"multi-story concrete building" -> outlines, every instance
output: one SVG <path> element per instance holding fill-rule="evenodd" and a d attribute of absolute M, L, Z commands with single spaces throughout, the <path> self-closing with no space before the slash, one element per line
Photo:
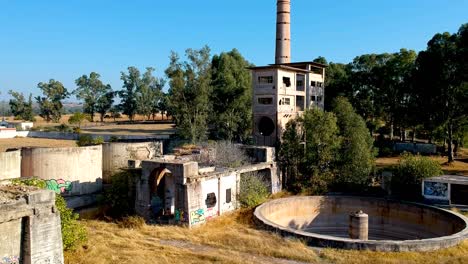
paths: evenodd
<path fill-rule="evenodd" d="M 305 110 L 313 107 L 324 108 L 324 92 L 325 70 L 326 66 L 315 62 L 302 62 L 290 63 L 290 0 L 277 0 L 277 31 L 275 64 L 264 66 L 250 68 L 252 71 L 253 95 L 253 118 L 254 122 L 253 131 L 253 136 L 257 145 L 275 146 L 281 136 L 282 132 L 289 121 L 302 114 Z"/>

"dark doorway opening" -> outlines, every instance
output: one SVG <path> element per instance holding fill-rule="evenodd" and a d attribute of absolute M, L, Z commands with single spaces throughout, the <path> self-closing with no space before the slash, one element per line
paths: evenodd
<path fill-rule="evenodd" d="M 452 184 L 451 187 L 451 203 L 453 204 L 464 205 L 468 205 L 468 185 L 462 185 Z"/>

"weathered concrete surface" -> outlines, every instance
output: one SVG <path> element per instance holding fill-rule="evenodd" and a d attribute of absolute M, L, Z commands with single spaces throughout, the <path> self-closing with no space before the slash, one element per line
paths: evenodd
<path fill-rule="evenodd" d="M 62 148 L 22 148 L 21 177 L 36 177 L 46 180 L 48 188 L 64 196 L 71 196 L 91 194 L 102 191 L 102 146 L 92 146 L 88 147 Z"/>
<path fill-rule="evenodd" d="M 0 153 L 0 180 L 19 178 L 21 175 L 21 153 L 18 149 L 17 151 L 1 152 Z"/>
<path fill-rule="evenodd" d="M 152 142 L 130 143 L 118 142 L 106 143 L 102 145 L 103 149 L 103 153 L 102 157 L 103 161 L 103 183 L 111 183 L 111 176 L 119 171 L 120 169 L 128 167 L 128 160 L 149 160 L 155 157 L 162 155 L 162 143 L 157 141 Z"/>
<path fill-rule="evenodd" d="M 295 197 L 280 199 L 265 203 L 257 208 L 254 213 L 257 224 L 262 227 L 279 233 L 286 236 L 294 236 L 302 239 L 312 246 L 336 247 L 350 249 L 362 249 L 378 251 L 426 251 L 449 247 L 458 244 L 468 237 L 468 219 L 459 214 L 434 207 L 411 203 L 402 203 L 388 200 L 356 197 L 328 196 L 314 196 L 312 197 Z M 364 210 L 369 216 L 369 241 L 348 239 L 348 220 L 349 212 Z"/>
<path fill-rule="evenodd" d="M 267 179 L 271 193 L 275 193 L 281 190 L 281 175 L 275 162 L 262 162 L 243 166 L 236 168 L 225 168 L 205 167 L 200 168 L 197 162 L 173 156 L 165 156 L 151 160 L 146 160 L 141 162 L 142 174 L 136 181 L 136 194 L 135 207 L 136 213 L 151 221 L 156 215 L 151 209 L 163 207 L 163 216 L 156 216 L 166 219 L 168 223 L 184 224 L 190 227 L 202 224 L 210 219 L 238 208 L 237 196 L 239 192 L 241 175 L 248 173 L 257 172 Z M 273 160 L 273 151 L 269 148 L 262 152 L 258 146 L 255 150 L 258 160 Z M 133 168 L 137 165 L 137 161 L 132 161 Z"/>
<path fill-rule="evenodd" d="M 23 263 L 27 264 L 32 263 L 36 264 L 57 263 L 57 264 L 64 263 L 60 219 L 59 213 L 55 207 L 55 195 L 52 191 L 44 190 L 39 190 L 29 187 L 22 187 L 0 186 L 0 262 Z"/>

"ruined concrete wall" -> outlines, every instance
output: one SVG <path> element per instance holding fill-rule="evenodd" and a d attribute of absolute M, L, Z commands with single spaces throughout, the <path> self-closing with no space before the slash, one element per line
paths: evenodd
<path fill-rule="evenodd" d="M 21 177 L 36 177 L 46 180 L 48 189 L 50 189 L 65 196 L 73 196 L 90 194 L 102 191 L 102 146 L 91 146 L 89 147 L 61 148 L 26 148 L 22 149 L 21 173 Z"/>
<path fill-rule="evenodd" d="M 21 177 L 21 153 L 18 149 L 17 151 L 4 152 L 0 152 L 0 180 L 17 178 Z"/>
<path fill-rule="evenodd" d="M 136 180 L 136 188 L 135 211 L 138 215 L 142 216 L 146 219 L 151 219 L 151 211 L 150 207 L 151 203 L 151 186 L 159 175 L 164 169 L 168 170 L 171 174 L 172 179 L 170 181 L 174 186 L 173 192 L 175 201 L 174 212 L 181 222 L 188 222 L 186 195 L 187 197 L 186 177 L 195 176 L 198 174 L 198 163 L 194 162 L 167 163 L 163 160 L 157 160 L 153 161 L 142 161 L 141 165 L 142 169 L 142 173 L 139 179 Z"/>
<path fill-rule="evenodd" d="M 14 198 L 0 203 L 0 263 L 23 263 L 27 264 L 32 263 L 36 264 L 49 263 L 64 263 L 60 219 L 59 213 L 55 207 L 55 195 L 52 191 L 44 190 L 39 190 L 35 191 L 30 191 L 22 196 L 15 193 Z M 8 195 L 3 186 L 0 192 L 0 196 Z"/>
<path fill-rule="evenodd" d="M 194 226 L 205 223 L 205 222 L 222 214 L 237 209 L 237 195 L 239 174 L 235 172 L 231 172 L 224 175 L 220 175 L 219 177 L 201 179 L 198 181 L 193 182 L 187 185 L 187 197 L 189 217 L 189 225 Z"/>
<path fill-rule="evenodd" d="M 102 157 L 103 159 L 102 163 L 103 167 L 103 179 L 104 183 L 111 183 L 111 176 L 116 173 L 122 168 L 128 168 L 128 160 L 149 160 L 155 157 L 162 155 L 162 142 L 155 141 L 153 142 L 131 143 L 123 143 L 117 142 L 107 143 L 103 144 L 103 153 Z"/>

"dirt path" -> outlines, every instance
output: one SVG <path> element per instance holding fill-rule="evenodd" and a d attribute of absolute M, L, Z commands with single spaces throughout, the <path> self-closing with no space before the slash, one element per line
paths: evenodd
<path fill-rule="evenodd" d="M 229 250 L 221 250 L 217 248 L 211 246 L 203 245 L 198 245 L 187 241 L 177 240 L 166 240 L 150 239 L 163 245 L 170 246 L 179 248 L 189 250 L 193 252 L 203 252 L 210 253 L 210 252 L 219 254 L 224 255 L 227 251 L 234 254 L 231 255 L 236 255 L 244 260 L 252 263 L 267 264 L 307 264 L 310 262 L 303 262 L 279 258 L 269 257 L 262 256 L 249 253 Z"/>

